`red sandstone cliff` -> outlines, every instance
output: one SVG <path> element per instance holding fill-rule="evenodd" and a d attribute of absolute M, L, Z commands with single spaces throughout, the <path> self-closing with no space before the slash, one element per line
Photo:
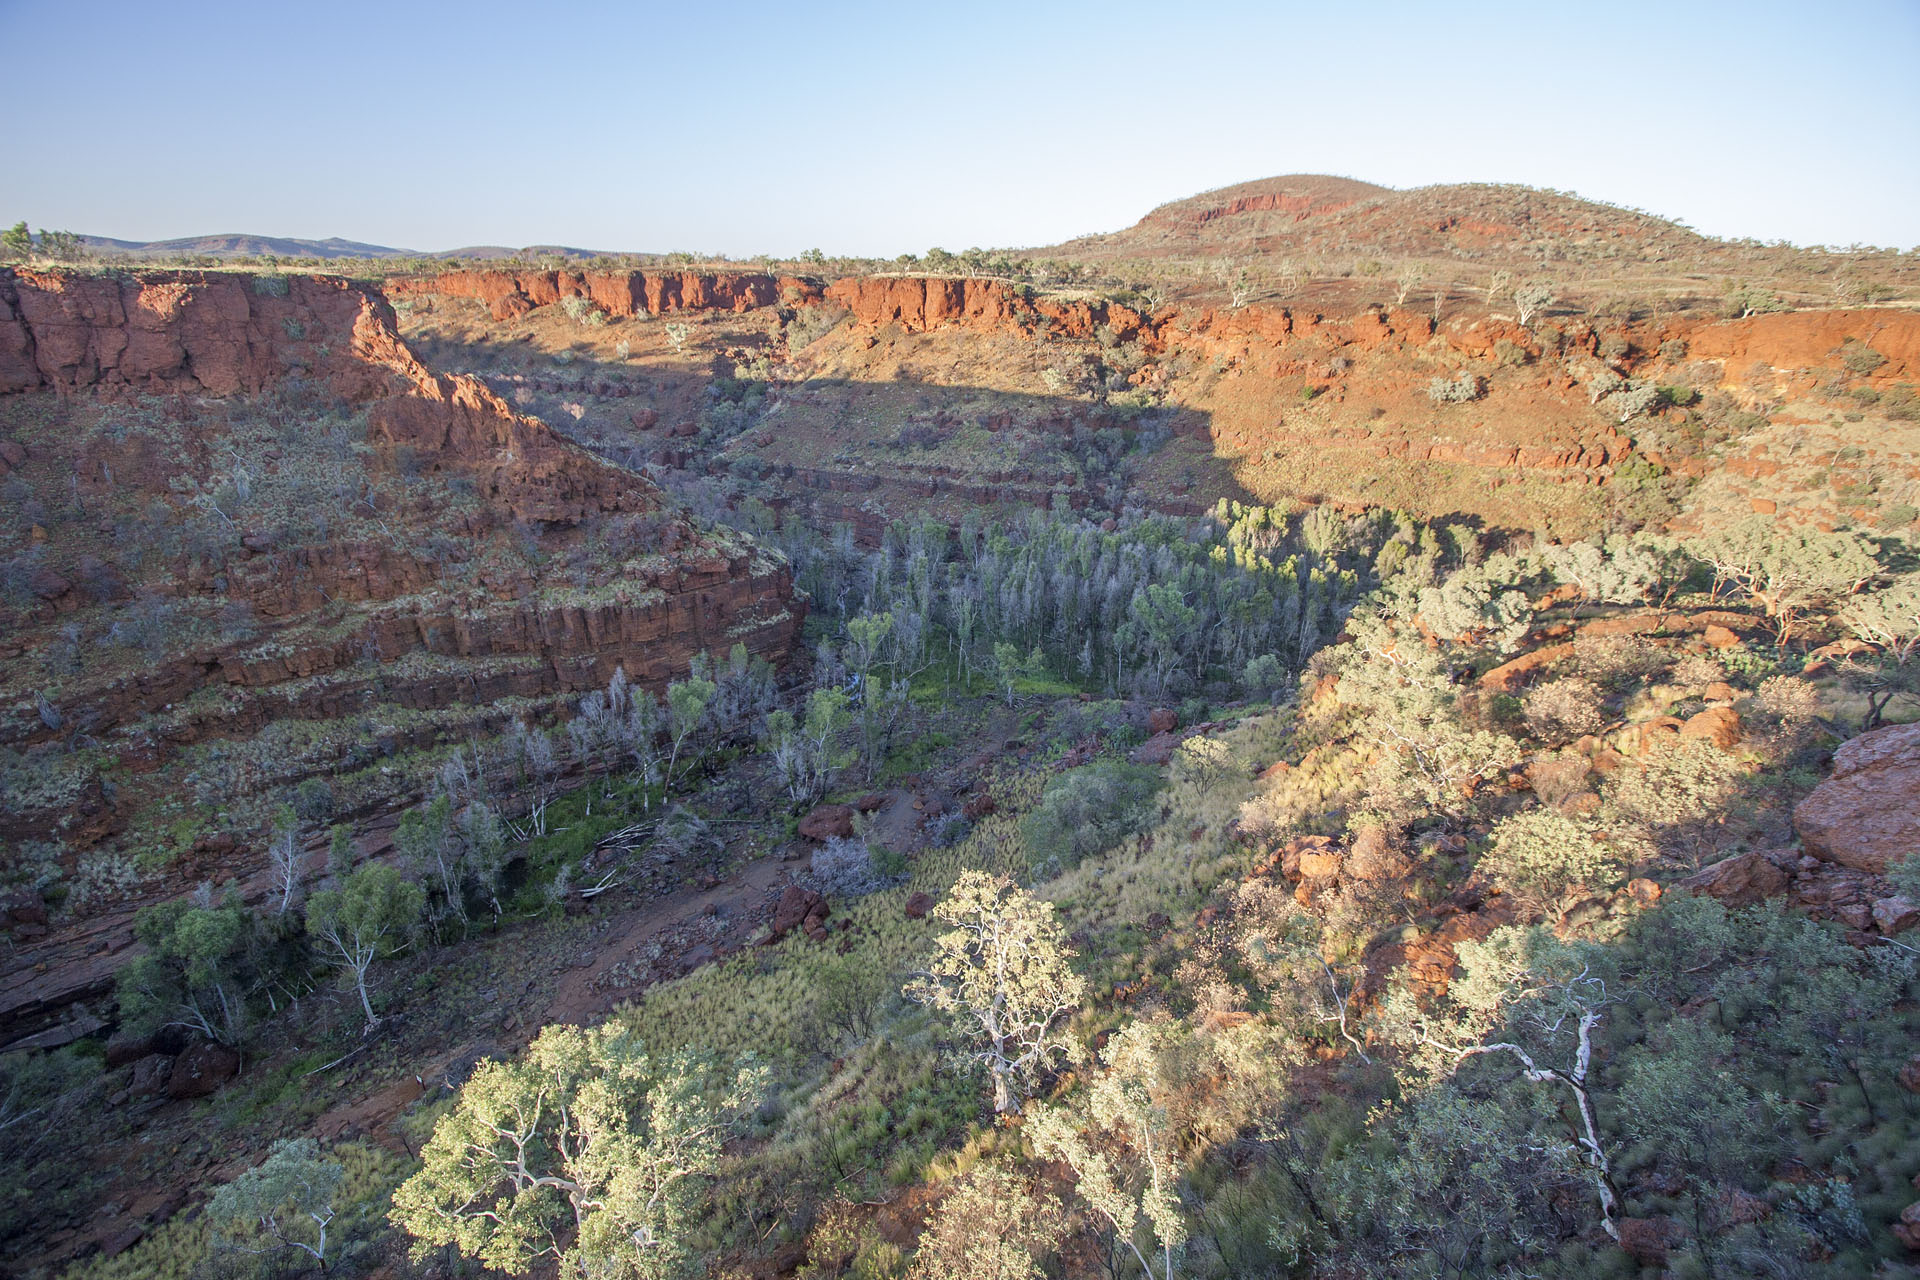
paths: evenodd
<path fill-rule="evenodd" d="M 552 695 L 602 684 L 617 666 L 655 686 L 684 671 L 694 654 L 738 642 L 777 662 L 788 654 L 802 613 L 785 562 L 747 543 L 701 532 L 647 479 L 596 457 L 510 407 L 475 378 L 434 374 L 417 360 L 395 332 L 391 309 L 379 292 L 338 279 L 179 272 L 87 276 L 56 272 L 0 272 L 0 392 L 114 397 L 178 393 L 216 397 L 264 391 L 296 375 L 366 407 L 370 443 L 407 447 L 411 466 L 466 476 L 480 502 L 445 532 L 477 541 L 517 520 L 560 550 L 581 545 L 583 521 L 644 515 L 645 543 L 608 548 L 607 561 L 637 566 L 588 594 L 527 575 L 482 579 L 487 595 L 435 602 L 439 573 L 406 538 L 377 545 L 247 538 L 222 564 L 183 560 L 157 588 L 172 597 L 219 593 L 267 622 L 268 634 L 240 644 L 195 644 L 132 675 L 61 692 L 52 705 L 103 734 L 215 683 L 236 697 L 214 714 L 176 723 L 175 742 L 249 731 L 277 716 L 321 718 L 381 697 L 418 708 L 500 694 Z M 36 441 L 41 458 L 86 493 L 131 487 L 163 493 L 182 460 L 155 455 L 151 439 Z M 348 669 L 369 656 L 389 664 L 414 651 L 465 660 L 539 659 L 504 676 L 392 676 L 319 686 L 311 678 Z M 37 579 L 39 600 L 9 623 L 16 651 L 33 648 L 35 633 L 91 605 L 70 578 L 50 568 Z M 49 732 L 28 703 L 10 703 L 0 715 L 0 741 L 29 742 Z M 358 609 L 360 626 L 312 635 L 299 625 L 315 612 Z M 195 401 L 172 399 L 170 411 L 192 441 Z M 401 512 L 393 521 L 445 523 L 438 514 Z M 275 686 L 294 679 L 310 682 L 298 696 L 282 696 Z"/>
<path fill-rule="evenodd" d="M 419 749 L 500 729 L 500 700 L 533 715 L 607 681 L 617 667 L 655 690 L 686 671 L 694 655 L 739 644 L 777 664 L 791 653 L 804 612 L 785 560 L 738 535 L 702 530 L 646 478 L 599 458 L 511 407 L 476 379 L 428 370 L 400 338 L 382 293 L 341 279 L 204 272 L 78 273 L 0 270 L 0 394 L 14 399 L 25 442 L 8 440 L 3 466 L 37 491 L 86 497 L 92 517 L 33 529 L 31 553 L 42 558 L 29 598 L 0 601 L 0 743 L 40 762 L 68 758 L 49 738 L 76 725 L 121 768 L 111 789 L 89 774 L 67 790 L 9 794 L 0 811 L 0 843 L 59 835 L 70 851 L 113 839 L 155 795 L 182 788 L 183 751 L 209 739 L 229 740 L 253 760 L 222 804 L 353 766 L 330 746 L 288 753 L 249 740 L 263 729 L 305 723 L 350 754 L 377 725 L 384 751 Z M 102 565 L 90 591 L 74 567 L 115 546 L 107 513 L 130 504 L 180 510 L 173 478 L 207 472 L 205 435 L 229 419 L 222 398 L 275 392 L 296 378 L 364 411 L 367 437 L 354 465 L 390 469 L 403 451 L 410 474 L 457 473 L 465 495 L 454 508 L 424 505 L 427 488 L 398 483 L 368 538 L 241 523 L 220 551 L 150 555 L 127 545 L 128 565 Z M 188 614 L 230 606 L 252 621 L 244 638 L 186 626 L 137 661 L 90 663 L 51 681 L 41 657 L 67 627 L 101 636 L 135 590 Z M 67 966 L 26 982 L 39 953 L 20 950 L 0 974 L 0 1036 L 17 1032 L 100 979 L 105 969 Z M 452 583 L 431 544 L 455 540 L 477 547 L 514 538 L 538 546 L 538 556 L 474 558 L 472 575 Z M 299 410 L 261 409 L 246 412 L 281 414 L 285 435 L 246 460 L 260 477 L 308 451 Z M 65 430 L 67 422 L 98 422 L 101 402 L 134 401 L 131 431 Z M 247 831 L 222 857 L 193 871 L 216 880 L 252 870 Z M 409 798 L 397 791 L 361 804 L 360 813 Z M 126 915 L 99 925 L 125 946 Z M 66 945 L 65 925 L 45 946 Z"/>
<path fill-rule="evenodd" d="M 714 310 L 740 312 L 783 303 L 789 305 L 819 299 L 821 289 L 816 281 L 749 272 L 651 271 L 647 272 L 457 270 L 430 277 L 395 278 L 387 287 L 397 296 L 433 293 L 482 301 L 496 319 L 514 319 L 538 306 L 552 305 L 568 297 L 584 298 L 616 317 L 686 311 Z"/>

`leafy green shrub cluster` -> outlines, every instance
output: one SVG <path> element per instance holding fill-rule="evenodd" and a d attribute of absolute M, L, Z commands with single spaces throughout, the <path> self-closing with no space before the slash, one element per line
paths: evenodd
<path fill-rule="evenodd" d="M 1039 803 L 1021 826 L 1022 840 L 1037 875 L 1053 876 L 1141 831 L 1153 814 L 1153 801 L 1162 783 L 1158 771 L 1110 759 L 1068 771 L 1048 786 Z"/>

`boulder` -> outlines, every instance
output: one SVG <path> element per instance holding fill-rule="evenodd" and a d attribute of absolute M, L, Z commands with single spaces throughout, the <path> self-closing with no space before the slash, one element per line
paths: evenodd
<path fill-rule="evenodd" d="M 796 928 L 817 939 L 824 937 L 824 922 L 830 914 L 830 908 L 821 894 L 791 883 L 783 893 L 774 911 L 769 942 L 777 941 Z"/>
<path fill-rule="evenodd" d="M 153 1036 L 135 1035 L 125 1030 L 117 1030 L 108 1038 L 105 1048 L 105 1065 L 110 1069 L 122 1066 L 158 1052 L 153 1042 Z"/>
<path fill-rule="evenodd" d="M 167 1081 L 166 1090 L 169 1096 L 176 1099 L 203 1097 L 213 1093 L 226 1081 L 238 1073 L 240 1062 L 238 1054 L 224 1046 L 208 1042 L 202 1042 L 191 1046 L 174 1061 Z"/>
<path fill-rule="evenodd" d="M 1729 905 L 1749 905 L 1786 891 L 1789 879 L 1786 874 L 1761 852 L 1747 852 L 1719 861 L 1680 881 L 1678 886 L 1713 898 Z"/>
<path fill-rule="evenodd" d="M 1871 908 L 1872 918 L 1882 934 L 1890 935 L 1907 930 L 1920 922 L 1920 907 L 1905 896 L 1890 896 L 1873 901 Z"/>
<path fill-rule="evenodd" d="M 1182 740 L 1176 732 L 1164 732 L 1155 734 L 1135 748 L 1130 757 L 1133 763 L 1152 766 L 1166 765 Z"/>
<path fill-rule="evenodd" d="M 1654 906 L 1662 895 L 1662 888 L 1658 883 L 1643 877 L 1637 877 L 1628 881 L 1626 888 L 1627 894 L 1636 905 L 1644 909 Z"/>
<path fill-rule="evenodd" d="M 1166 708 L 1155 708 L 1148 713 L 1148 728 L 1152 734 L 1170 733 L 1178 727 L 1178 716 L 1173 710 Z"/>
<path fill-rule="evenodd" d="M 644 431 L 650 430 L 658 423 L 659 417 L 658 412 L 651 408 L 645 408 L 634 411 L 630 416 L 630 420 L 635 429 Z"/>
<path fill-rule="evenodd" d="M 128 1095 L 134 1098 L 142 1098 L 154 1096 L 168 1090 L 175 1059 L 165 1054 L 153 1053 L 142 1057 L 133 1062 L 129 1074 Z"/>
<path fill-rule="evenodd" d="M 1303 850 L 1298 858 L 1300 875 L 1307 880 L 1331 880 L 1338 875 L 1341 864 L 1341 853 L 1336 849 L 1329 848 L 1322 850 Z"/>
<path fill-rule="evenodd" d="M 45 926 L 48 922 L 48 914 L 44 900 L 38 892 L 29 888 L 19 888 L 0 902 L 0 925 L 7 926 L 26 924 Z"/>
<path fill-rule="evenodd" d="M 853 834 L 853 819 L 854 809 L 849 805 L 825 804 L 816 807 L 798 822 L 798 832 L 802 837 L 823 842 L 832 838 L 851 838 Z"/>
<path fill-rule="evenodd" d="M 1708 646 L 1717 649 L 1725 649 L 1738 646 L 1741 642 L 1739 635 L 1730 629 L 1719 624 L 1710 624 L 1702 631 L 1702 638 Z"/>
<path fill-rule="evenodd" d="M 1730 749 L 1741 740 L 1742 730 L 1739 715 L 1730 707 L 1712 707 L 1691 716 L 1680 727 L 1679 734 L 1682 739 L 1705 739 L 1721 749 Z"/>
<path fill-rule="evenodd" d="M 1296 836 L 1277 852 L 1276 859 L 1283 877 L 1290 880 L 1302 877 L 1304 873 L 1302 863 L 1303 857 L 1308 854 L 1331 854 L 1337 864 L 1339 855 L 1332 838 L 1324 835 Z"/>
<path fill-rule="evenodd" d="M 135 1223 L 110 1234 L 101 1240 L 99 1247 L 99 1255 L 105 1259 L 112 1259 L 124 1253 L 142 1240 L 148 1231 L 144 1223 Z"/>
<path fill-rule="evenodd" d="M 1920 1251 L 1920 1202 L 1915 1202 L 1902 1211 L 1899 1219 L 1892 1227 L 1892 1233 L 1908 1251 Z"/>
<path fill-rule="evenodd" d="M 1721 702 L 1730 703 L 1738 700 L 1739 694 L 1732 686 L 1723 681 L 1716 681 L 1707 685 L 1702 696 L 1707 702 Z"/>
<path fill-rule="evenodd" d="M 1807 851 L 1818 858 L 1877 875 L 1884 875 L 1892 863 L 1920 849 L 1920 723 L 1881 728 L 1861 735 L 1842 745 L 1833 756 L 1833 774 L 1795 807 L 1794 824 Z"/>
<path fill-rule="evenodd" d="M 905 916 L 912 921 L 926 918 L 935 905 L 935 899 L 929 894 L 923 891 L 916 891 L 908 899 L 905 905 Z"/>
<path fill-rule="evenodd" d="M 853 807 L 860 813 L 872 813 L 884 807 L 888 801 L 884 793 L 868 793 L 859 797 L 854 803 Z"/>
<path fill-rule="evenodd" d="M 1547 669 L 1557 662 L 1572 655 L 1574 648 L 1571 643 L 1562 643 L 1537 649 L 1513 659 L 1490 670 L 1479 679 L 1481 687 L 1495 692 L 1514 693 L 1530 682 L 1533 676 Z"/>
<path fill-rule="evenodd" d="M 1725 1226 L 1742 1225 L 1766 1220 L 1772 1215 L 1773 1207 L 1768 1201 L 1761 1197 L 1737 1188 L 1732 1188 L 1723 1192 L 1719 1199 L 1721 1224 Z"/>

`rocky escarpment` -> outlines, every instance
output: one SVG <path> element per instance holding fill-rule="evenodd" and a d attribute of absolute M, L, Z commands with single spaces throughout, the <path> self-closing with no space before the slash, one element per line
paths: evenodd
<path fill-rule="evenodd" d="M 1819 311 L 1759 314 L 1742 320 L 1692 326 L 1675 326 L 1675 335 L 1689 342 L 1693 356 L 1724 361 L 1730 371 L 1742 371 L 1755 361 L 1782 372 L 1830 372 L 1846 369 L 1849 350 L 1856 345 L 1877 353 L 1885 362 L 1864 370 L 1862 376 L 1885 383 L 1920 378 L 1920 311 L 1888 308 L 1856 308 Z"/>
<path fill-rule="evenodd" d="M 785 568 L 759 548 L 702 534 L 645 479 L 576 447 L 538 420 L 515 412 L 476 378 L 433 374 L 398 338 L 389 305 L 378 292 L 337 279 L 170 272 L 94 277 L 57 273 L 0 273 L 0 391 L 81 391 L 120 397 L 176 393 L 221 397 L 265 390 L 290 378 L 306 379 L 366 408 L 369 442 L 402 451 L 412 472 L 456 476 L 480 500 L 461 512 L 455 533 L 474 539 L 515 520 L 563 542 L 585 522 L 645 516 L 646 544 L 619 547 L 622 555 L 650 557 L 641 572 L 613 584 L 614 624 L 587 623 L 578 605 L 573 623 L 548 618 L 524 604 L 542 589 L 528 573 L 486 584 L 514 601 L 511 650 L 546 646 L 557 659 L 596 647 L 663 676 L 728 633 L 728 620 L 743 614 L 784 614 L 793 597 Z M 267 616 L 282 617 L 329 602 L 391 599 L 420 592 L 435 576 L 403 539 L 384 545 L 244 546 L 242 557 L 218 576 Z M 177 460 L 155 454 L 153 438 L 98 438 L 73 443 L 78 485 L 101 489 L 149 480 Z M 436 634 L 468 634 L 472 653 L 501 648 L 489 627 L 435 628 Z M 752 636 L 755 650 L 782 657 L 790 627 Z M 47 607 L 58 613 L 64 592 L 49 591 Z M 63 442 L 50 438 L 34 447 L 59 452 Z M 375 643 L 384 652 L 406 645 Z"/>
<path fill-rule="evenodd" d="M 874 276 L 842 278 L 825 288 L 826 300 L 846 307 L 858 323 L 869 326 L 897 325 L 910 334 L 945 325 L 984 329 L 1030 328 L 1038 322 L 1070 338 L 1091 338 L 1102 325 L 1122 342 L 1159 334 L 1147 316 L 1127 306 L 1098 299 L 1060 299 L 1045 297 L 1014 283 L 992 279 L 913 276 Z"/>
<path fill-rule="evenodd" d="M 1920 313 L 1890 308 L 1797 312 L 1728 321 L 1688 312 L 1630 324 L 1560 309 L 1527 325 L 1477 306 L 1367 306 L 1332 314 L 1304 305 L 1160 306 L 1085 295 L 1047 295 L 1008 279 L 891 274 L 848 277 L 825 283 L 750 274 L 458 272 L 394 284 L 396 292 L 474 297 L 520 330 L 530 308 L 580 296 L 612 315 L 712 312 L 699 350 L 748 364 L 759 350 L 781 356 L 812 389 L 811 418 L 782 409 L 786 433 L 809 432 L 818 449 L 778 442 L 754 459 L 751 433 L 727 457 L 773 468 L 796 484 L 831 461 L 832 489 L 862 491 L 857 526 L 880 524 L 905 510 L 948 509 L 993 482 L 937 448 L 924 467 L 898 450 L 866 450 L 852 463 L 840 458 L 842 425 L 872 413 L 871 388 L 908 382 L 970 406 L 984 392 L 1052 399 L 1064 412 L 1021 414 L 1022 447 L 1044 450 L 1046 417 L 1072 423 L 1099 399 L 1169 410 L 1174 431 L 1194 443 L 1151 488 L 1193 497 L 1202 507 L 1219 497 L 1397 506 L 1426 514 L 1472 513 L 1492 524 L 1579 538 L 1604 526 L 1619 503 L 1642 503 L 1649 474 L 1678 473 L 1661 492 L 1678 492 L 1710 468 L 1700 443 L 1724 422 L 1796 395 L 1828 395 L 1838 376 L 1865 388 L 1895 389 L 1919 367 Z M 580 395 L 605 394 L 656 362 L 684 379 L 685 360 L 645 328 L 630 334 L 632 353 L 598 365 Z M 1177 213 L 1190 219 L 1245 199 L 1264 203 L 1265 217 L 1331 209 L 1357 197 L 1352 190 L 1234 191 Z M 674 441 L 640 455 L 670 470 L 724 465 Z M 585 329 L 531 318 L 521 335 L 547 341 Z M 728 319 L 773 308 L 782 324 L 751 333 Z M 1631 382 L 1672 392 L 1637 408 L 1617 392 Z M 1617 497 L 1607 489 L 1624 464 L 1635 496 Z M 659 411 L 679 417 L 698 412 L 663 402 Z M 1083 481 L 1066 477 L 1069 500 Z"/>
<path fill-rule="evenodd" d="M 714 310 L 740 312 L 783 303 L 788 305 L 820 298 L 817 281 L 752 272 L 644 271 L 610 272 L 459 270 L 431 277 L 395 279 L 388 287 L 395 297 L 430 294 L 476 299 L 486 305 L 496 320 L 515 319 L 538 307 L 580 297 L 612 316 L 656 315 L 673 312 Z"/>
<path fill-rule="evenodd" d="M 804 611 L 784 559 L 734 532 L 702 529 L 646 478 L 595 456 L 510 406 L 475 378 L 434 373 L 400 339 L 382 293 L 341 279 L 182 272 L 99 275 L 0 271 L 0 461 L 17 514 L 0 544 L 8 591 L 0 597 L 0 831 L 14 857 L 52 858 L 73 879 L 80 859 L 150 853 L 156 824 L 185 822 L 210 853 L 143 886 L 144 899 L 180 891 L 179 876 L 218 881 L 255 872 L 260 816 L 303 779 L 325 780 L 343 817 L 372 815 L 418 795 L 420 760 L 503 729 L 508 718 L 548 716 L 619 670 L 655 690 L 685 673 L 696 655 L 740 646 L 778 664 L 791 652 Z M 69 1001 L 99 987 L 100 973 L 62 963 L 26 982 L 43 956 L 67 955 L 71 936 L 127 938 L 125 911 L 64 922 L 29 903 L 1 984 L 0 1041 L 37 1031 Z"/>
<path fill-rule="evenodd" d="M 685 671 L 695 654 L 738 644 L 777 663 L 789 653 L 802 612 L 785 561 L 737 534 L 701 530 L 646 478 L 596 457 L 511 407 L 476 379 L 428 370 L 400 339 L 381 293 L 338 279 L 183 272 L 101 275 L 0 271 L 0 387 L 10 426 L 1 459 L 21 515 L 0 550 L 9 572 L 0 642 L 8 670 L 0 689 L 0 743 L 26 750 L 79 731 L 144 771 L 162 770 L 173 752 L 211 737 L 243 736 L 275 721 L 362 715 L 386 707 L 432 712 L 506 696 L 548 699 L 604 683 L 616 668 L 657 687 Z M 46 816 L 30 797 L 9 794 L 10 817 L 31 826 Z M 67 834 L 88 843 L 116 830 L 109 816 Z M 137 653 L 116 641 L 146 617 Z M 57 811 L 63 790 L 41 796 Z"/>
<path fill-rule="evenodd" d="M 314 377 L 339 396 L 363 400 L 391 392 L 399 346 L 390 311 L 378 294 L 337 279 L 200 272 L 82 275 L 64 272 L 0 271 L 0 394 L 45 389 L 60 391 L 96 390 L 112 394 L 177 392 L 221 397 L 262 391 L 289 376 Z"/>

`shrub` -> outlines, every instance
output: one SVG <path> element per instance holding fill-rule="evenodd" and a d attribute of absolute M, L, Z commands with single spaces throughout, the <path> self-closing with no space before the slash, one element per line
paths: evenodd
<path fill-rule="evenodd" d="M 1762 313 L 1785 311 L 1788 305 L 1775 293 L 1762 287 L 1743 283 L 1729 285 L 1726 297 L 1726 314 L 1733 318 L 1743 318 Z"/>
<path fill-rule="evenodd" d="M 1021 825 L 1022 840 L 1038 875 L 1053 875 L 1115 845 L 1144 828 L 1152 817 L 1154 798 L 1161 784 L 1156 771 L 1118 761 L 1104 761 L 1064 773 L 1047 788 L 1039 804 Z"/>
<path fill-rule="evenodd" d="M 1462 371 L 1452 378 L 1437 376 L 1431 379 L 1428 390 L 1429 399 L 1436 404 L 1449 404 L 1475 401 L 1483 395 L 1483 389 L 1479 377 L 1470 371 Z"/>
<path fill-rule="evenodd" d="M 1529 731 L 1542 740 L 1559 742 L 1598 732 L 1606 723 L 1600 707 L 1601 690 L 1588 680 L 1578 677 L 1569 677 L 1542 684 L 1528 691 L 1522 699 L 1523 712 Z"/>
<path fill-rule="evenodd" d="M 1577 887 L 1602 888 L 1617 879 L 1624 870 L 1624 859 L 1597 838 L 1593 829 L 1587 824 L 1546 808 L 1535 808 L 1507 817 L 1495 825 L 1492 832 L 1493 846 L 1477 865 L 1504 891 L 1542 908 L 1559 900 Z"/>
<path fill-rule="evenodd" d="M 1644 382 L 1630 381 L 1620 388 L 1611 405 L 1618 414 L 1618 419 L 1622 424 L 1650 412 L 1659 405 L 1661 398 L 1660 390 L 1655 386 Z"/>
<path fill-rule="evenodd" d="M 1498 591 L 1500 584 L 1485 564 L 1458 569 L 1437 587 L 1421 588 L 1416 597 L 1421 618 L 1432 632 L 1441 639 L 1458 640 L 1484 635 L 1503 652 L 1518 644 L 1532 620 L 1526 597 L 1518 591 Z"/>
<path fill-rule="evenodd" d="M 863 896 L 888 887 L 897 871 L 889 873 L 876 864 L 879 860 L 864 840 L 832 837 L 812 856 L 810 874 L 819 891 L 830 896 L 850 898 Z"/>
<path fill-rule="evenodd" d="M 1507 339 L 1501 338 L 1494 343 L 1494 354 L 1496 362 L 1504 367 L 1517 367 L 1526 364 L 1531 356 L 1526 348 Z"/>
<path fill-rule="evenodd" d="M 972 829 L 972 822 L 961 811 L 952 811 L 941 814 L 926 825 L 928 841 L 936 848 L 952 848 L 965 839 Z"/>
<path fill-rule="evenodd" d="M 220 1188 L 206 1208 L 207 1219 L 230 1246 L 246 1254 L 262 1255 L 289 1249 L 304 1252 L 325 1270 L 330 1226 L 337 1213 L 336 1202 L 347 1172 L 339 1162 L 322 1157 L 317 1143 L 308 1138 L 277 1141 L 268 1158 Z"/>
<path fill-rule="evenodd" d="M 561 300 L 562 309 L 569 318 L 577 323 L 590 326 L 606 325 L 607 321 L 606 313 L 589 299 L 581 296 L 571 296 Z"/>
<path fill-rule="evenodd" d="M 1841 363 L 1851 373 L 1861 376 L 1870 375 L 1888 362 L 1883 354 L 1851 337 L 1841 347 Z"/>
<path fill-rule="evenodd" d="M 1717 847 L 1727 815 L 1727 806 L 1742 769 L 1734 756 L 1703 739 L 1685 739 L 1650 753 L 1634 767 L 1619 769 L 1608 777 L 1600 818 L 1617 846 L 1640 855 L 1665 854 L 1684 869 L 1692 870 Z"/>
<path fill-rule="evenodd" d="M 1517 287 L 1513 295 L 1517 310 L 1519 323 L 1524 326 L 1530 326 L 1535 315 L 1558 300 L 1551 286 L 1543 281 L 1528 281 Z"/>
<path fill-rule="evenodd" d="M 442 1117 L 421 1154 L 421 1168 L 394 1193 L 391 1222 L 414 1237 L 418 1255 L 436 1247 L 455 1249 L 493 1269 L 524 1275 L 551 1257 L 564 1275 L 673 1275 L 694 1261 L 689 1232 L 730 1133 L 764 1086 L 764 1075 L 749 1060 L 729 1083 L 703 1059 L 683 1050 L 652 1056 L 617 1022 L 592 1030 L 549 1025 L 516 1061 L 483 1060 L 462 1088 L 454 1110 Z"/>
<path fill-rule="evenodd" d="M 1619 690 L 1644 680 L 1666 669 L 1672 659 L 1665 651 L 1623 636 L 1582 636 L 1575 638 L 1573 665 L 1577 675 L 1605 688 Z"/>
<path fill-rule="evenodd" d="M 1706 654 L 1685 654 L 1675 665 L 1672 672 L 1673 681 L 1685 689 L 1699 689 L 1717 682 L 1724 682 L 1728 676 L 1726 670 L 1716 658 Z"/>
<path fill-rule="evenodd" d="M 1713 566 L 1718 583 L 1730 584 L 1761 604 L 1779 629 L 1779 639 L 1784 642 L 1799 612 L 1853 593 L 1880 572 L 1873 546 L 1851 532 L 1780 528 L 1767 516 L 1752 516 L 1704 535 L 1691 545 L 1698 557 Z"/>
<path fill-rule="evenodd" d="M 332 786 L 326 779 L 315 777 L 303 781 L 295 790 L 291 806 L 301 821 L 322 826 L 331 819 L 335 810 L 335 796 Z"/>
<path fill-rule="evenodd" d="M 846 308 L 832 302 L 799 308 L 786 326 L 786 340 L 789 351 L 800 351 L 840 325 L 851 314 Z"/>
<path fill-rule="evenodd" d="M 156 595 L 144 594 L 127 606 L 109 628 L 108 639 L 116 644 L 141 650 L 150 661 L 157 661 L 165 655 L 175 629 L 176 608 L 172 603 Z"/>
<path fill-rule="evenodd" d="M 1576 751 L 1568 750 L 1557 755 L 1543 756 L 1532 763 L 1527 770 L 1528 780 L 1536 796 L 1548 807 L 1558 807 L 1567 800 L 1587 789 L 1587 780 L 1591 771 L 1590 761 Z"/>

